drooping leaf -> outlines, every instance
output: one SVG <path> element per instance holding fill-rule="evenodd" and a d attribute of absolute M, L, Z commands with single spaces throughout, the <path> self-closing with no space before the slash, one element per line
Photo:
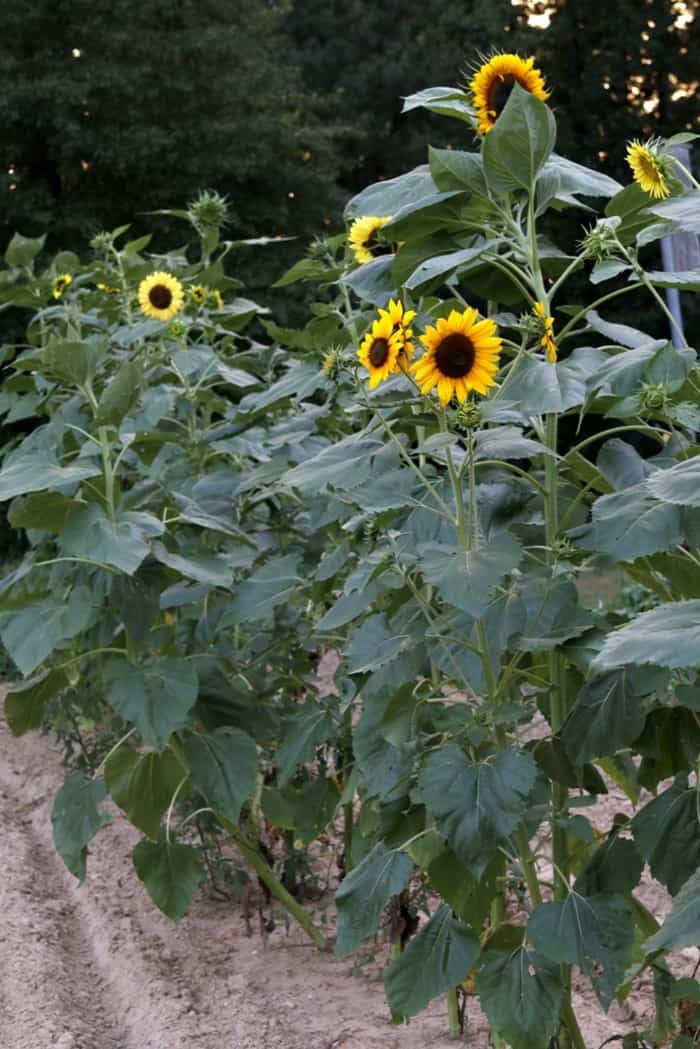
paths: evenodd
<path fill-rule="evenodd" d="M 377 930 L 382 911 L 392 896 L 402 891 L 409 879 L 413 866 L 410 857 L 403 853 L 388 850 L 382 842 L 378 842 L 367 856 L 342 881 L 336 895 L 338 914 L 336 957 L 342 957 L 361 945 L 363 941 Z"/>
<path fill-rule="evenodd" d="M 484 544 L 467 551 L 431 544 L 424 544 L 419 549 L 420 555 L 419 566 L 426 580 L 436 587 L 442 599 L 449 604 L 476 617 L 481 616 L 488 605 L 493 592 L 505 575 L 509 574 L 519 564 L 522 552 L 519 542 L 509 532 L 500 532 Z"/>
<path fill-rule="evenodd" d="M 629 664 L 652 664 L 671 668 L 700 667 L 700 600 L 688 600 L 663 605 L 638 615 L 631 621 L 608 635 L 594 663 L 594 668 L 604 670 Z"/>
<path fill-rule="evenodd" d="M 32 729 L 40 728 L 45 706 L 48 701 L 61 693 L 68 685 L 68 679 L 64 669 L 56 668 L 36 677 L 10 686 L 5 696 L 5 719 L 13 735 L 19 736 Z"/>
<path fill-rule="evenodd" d="M 556 137 L 556 126 L 553 115 L 546 105 L 532 94 L 524 90 L 516 82 L 502 112 L 484 140 L 483 147 L 484 164 L 490 188 L 501 193 L 519 189 L 529 190 L 534 185 L 538 174 L 552 153 Z"/>
<path fill-rule="evenodd" d="M 686 946 L 695 946 L 700 940 L 700 870 L 696 870 L 683 885 L 675 899 L 670 913 L 657 933 L 647 940 L 644 947 L 647 952 L 665 951 Z"/>
<path fill-rule="evenodd" d="M 202 793 L 212 808 L 234 823 L 238 822 L 242 806 L 252 796 L 256 785 L 258 766 L 257 748 L 253 740 L 246 732 L 230 727 L 222 727 L 205 735 L 188 735 L 184 743 L 185 754 L 190 767 L 193 786 Z"/>
<path fill-rule="evenodd" d="M 679 463 L 675 466 L 667 470 L 658 470 L 650 476 L 647 482 L 647 487 L 656 499 L 684 506 L 700 507 L 700 456 L 696 456 Z"/>
<path fill-rule="evenodd" d="M 285 785 L 294 774 L 298 766 L 313 758 L 317 745 L 326 740 L 333 734 L 334 728 L 333 720 L 327 707 L 310 700 L 292 710 L 284 717 L 284 733 L 281 745 L 276 753 L 277 773 L 277 781 L 280 786 Z"/>
<path fill-rule="evenodd" d="M 64 555 L 85 558 L 116 567 L 129 575 L 134 574 L 150 551 L 147 539 L 163 532 L 163 524 L 150 514 L 129 512 L 121 513 L 116 520 L 112 520 L 97 502 L 77 505 L 69 512 L 59 539 L 60 546 Z"/>
<path fill-rule="evenodd" d="M 634 817 L 631 825 L 636 847 L 649 865 L 653 876 L 667 886 L 674 895 L 700 865 L 700 819 L 698 813 L 699 798 L 696 786 L 689 787 L 687 777 L 680 774 L 669 788 L 646 804 Z"/>
<path fill-rule="evenodd" d="M 182 727 L 189 711 L 196 701 L 198 693 L 198 677 L 193 661 L 169 657 L 153 657 L 137 665 L 115 657 L 105 661 L 103 672 L 107 700 L 122 717 L 133 724 L 147 743 L 160 752 L 164 749 L 172 732 Z"/>
<path fill-rule="evenodd" d="M 628 894 L 638 885 L 644 865 L 644 861 L 634 842 L 628 838 L 621 837 L 619 833 L 612 832 L 608 837 L 591 855 L 575 882 L 574 890 L 584 896 L 594 896 L 600 893 L 613 893 Z"/>
<path fill-rule="evenodd" d="M 112 798 L 136 827 L 153 839 L 158 839 L 161 817 L 167 809 L 176 790 L 186 773 L 179 761 L 170 750 L 160 754 L 152 752 L 140 753 L 127 746 L 121 746 L 109 756 L 104 769 L 106 786 Z"/>
<path fill-rule="evenodd" d="M 258 622 L 272 617 L 277 606 L 288 603 L 290 598 L 300 590 L 304 582 L 300 574 L 298 555 L 287 555 L 282 557 L 273 557 L 255 571 L 237 587 L 221 621 L 221 626 L 234 626 L 241 623 Z"/>
<path fill-rule="evenodd" d="M 562 964 L 570 963 L 575 964 L 591 977 L 594 988 L 604 1009 L 609 1007 L 629 961 L 634 941 L 633 923 L 628 903 L 622 896 L 607 893 L 586 897 L 573 890 L 564 901 L 552 901 L 541 904 L 533 910 L 528 923 L 528 937 L 536 949 L 550 961 Z"/>
<path fill-rule="evenodd" d="M 5 501 L 20 495 L 45 489 L 52 490 L 75 484 L 100 474 L 101 470 L 97 463 L 84 460 L 63 467 L 46 451 L 20 451 L 0 471 L 0 501 Z"/>
<path fill-rule="evenodd" d="M 419 796 L 434 819 L 438 828 L 458 857 L 477 877 L 481 876 L 501 844 L 511 835 L 526 814 L 531 790 L 535 782 L 536 766 L 530 754 L 521 751 L 503 750 L 482 762 L 472 762 L 456 744 L 448 744 L 429 754 L 419 775 L 418 786 Z"/>
<path fill-rule="evenodd" d="M 558 967 L 536 952 L 522 947 L 512 952 L 487 951 L 477 974 L 476 983 L 480 1003 L 493 1028 L 501 1034 L 513 1049 L 546 1049 L 557 1027 L 563 992 Z"/>
<path fill-rule="evenodd" d="M 480 952 L 479 940 L 473 931 L 452 916 L 450 908 L 443 904 L 410 942 L 406 950 L 393 961 L 385 973 L 384 980 L 389 1005 L 393 1015 L 410 1018 L 425 1008 L 433 998 L 460 984 L 476 963 Z"/>
<path fill-rule="evenodd" d="M 135 848 L 132 855 L 138 877 L 144 884 L 152 901 L 162 912 L 176 922 L 183 918 L 204 875 L 204 868 L 196 849 L 190 846 L 164 841 L 154 842 L 144 838 Z"/>
<path fill-rule="evenodd" d="M 110 817 L 97 808 L 107 795 L 103 781 L 92 779 L 87 779 L 80 773 L 71 773 L 64 782 L 56 797 L 51 815 L 54 844 L 69 871 L 81 881 L 85 879 L 88 845 L 100 828 L 109 822 Z"/>
<path fill-rule="evenodd" d="M 33 672 L 61 642 L 75 637 L 91 626 L 96 611 L 93 594 L 86 586 L 76 585 L 67 596 L 57 591 L 49 597 L 38 598 L 24 608 L 14 611 L 0 612 L 0 635 L 9 655 L 25 676 Z"/>
<path fill-rule="evenodd" d="M 647 713 L 642 700 L 645 690 L 644 682 L 638 674 L 615 670 L 584 684 L 575 707 L 565 725 L 562 733 L 568 754 L 574 765 L 581 765 L 594 759 L 613 755 L 619 750 L 626 747 L 636 739 L 643 729 Z M 653 691 L 653 681 L 647 691 Z"/>

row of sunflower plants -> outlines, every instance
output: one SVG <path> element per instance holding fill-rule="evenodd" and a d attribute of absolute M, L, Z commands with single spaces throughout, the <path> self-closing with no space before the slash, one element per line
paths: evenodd
<path fill-rule="evenodd" d="M 294 495 L 276 484 L 279 475 L 319 449 L 318 414 L 288 412 L 295 382 L 275 382 L 288 355 L 262 337 L 266 310 L 241 294 L 240 282 L 226 276 L 226 258 L 265 243 L 224 240 L 228 204 L 215 193 L 204 193 L 186 211 L 170 213 L 188 222 L 190 246 L 161 255 L 147 254 L 150 236 L 128 241 L 128 226 L 95 236 L 87 262 L 66 251 L 42 265 L 43 240 L 15 235 L 7 249 L 0 284 L 3 305 L 30 311 L 25 341 L 4 347 L 3 420 L 11 437 L 3 451 L 0 491 L 11 524 L 26 540 L 22 559 L 0 584 L 0 639 L 17 672 L 6 697 L 5 717 L 13 733 L 73 725 L 82 747 L 79 765 L 67 777 L 53 808 L 54 843 L 70 871 L 84 879 L 89 843 L 109 818 L 104 802 L 110 798 L 144 836 L 132 852 L 136 871 L 157 906 L 175 920 L 183 916 L 203 876 L 202 849 L 196 847 L 197 817 L 207 813 L 266 889 L 297 918 L 319 947 L 326 939 L 281 883 L 278 854 L 264 838 L 263 828 L 296 826 L 295 841 L 311 842 L 337 806 L 339 794 L 324 752 L 313 770 L 298 769 L 310 718 L 321 723 L 329 754 L 342 730 L 335 691 L 311 704 L 321 685 L 303 584 L 319 555 L 307 510 Z M 330 383 L 320 371 L 314 379 L 322 397 Z"/>
<path fill-rule="evenodd" d="M 586 1046 L 572 1003 L 572 975 L 589 982 L 604 1011 L 639 981 L 653 979 L 657 1017 L 647 1030 L 626 1036 L 625 1045 L 693 1045 L 700 983 L 673 977 L 665 956 L 674 948 L 700 943 L 699 703 L 700 526 L 700 377 L 695 353 L 664 301 L 663 290 L 700 291 L 700 272 L 661 273 L 655 262 L 661 236 L 698 232 L 699 188 L 668 148 L 693 136 L 628 145 L 628 186 L 555 153 L 556 122 L 541 73 L 530 59 L 498 54 L 477 70 L 466 88 L 432 88 L 405 99 L 404 110 L 423 107 L 456 121 L 465 141 L 477 134 L 477 149 L 430 149 L 427 165 L 361 191 L 347 206 L 348 250 L 320 241 L 280 282 L 316 281 L 320 296 L 306 330 L 269 329 L 289 349 L 300 415 L 316 412 L 323 446 L 278 478 L 277 487 L 304 501 L 322 558 L 314 575 L 336 594 L 331 608 L 318 606 L 315 636 L 341 654 L 338 683 L 349 745 L 341 781 L 348 874 L 339 886 L 336 955 L 343 957 L 386 928 L 393 945 L 384 985 L 394 1019 L 408 1019 L 447 993 L 451 1032 L 458 1038 L 465 990 L 475 991 L 490 1023 L 494 1045 L 525 1049 Z M 596 580 L 621 574 L 642 587 L 648 611 L 619 610 L 587 597 Z M 672 910 L 660 927 L 637 893 L 644 865 L 673 897 Z M 657 308 L 653 335 L 619 319 L 628 294 Z M 331 335 L 321 364 L 336 388 L 321 411 L 304 387 Z M 611 823 L 595 806 L 613 786 L 627 795 Z M 578 240 L 561 239 L 577 214 Z M 338 417 L 343 436 L 330 433 L 328 413 Z M 427 912 L 416 934 L 415 905 Z"/>

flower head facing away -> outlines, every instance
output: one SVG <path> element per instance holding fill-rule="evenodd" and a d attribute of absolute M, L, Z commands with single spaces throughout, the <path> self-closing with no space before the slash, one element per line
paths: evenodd
<path fill-rule="evenodd" d="M 556 363 L 558 358 L 557 349 L 553 334 L 554 318 L 548 314 L 544 303 L 537 301 L 533 307 L 533 311 L 539 321 L 541 338 L 540 343 L 546 354 L 547 360 L 551 363 Z"/>
<path fill-rule="evenodd" d="M 647 193 L 655 199 L 663 199 L 671 195 L 671 191 L 667 178 L 671 171 L 673 160 L 663 153 L 660 141 L 651 139 L 642 144 L 638 139 L 627 144 L 626 160 L 632 171 L 635 181 L 643 191 Z"/>
<path fill-rule="evenodd" d="M 356 262 L 361 265 L 369 262 L 383 254 L 388 254 L 392 251 L 390 246 L 381 244 L 377 238 L 381 229 L 391 220 L 392 216 L 364 216 L 354 220 L 350 228 L 348 236 L 348 244 L 354 255 Z"/>
<path fill-rule="evenodd" d="M 515 83 L 519 84 L 523 89 L 543 101 L 549 98 L 542 73 L 534 64 L 534 57 L 523 59 L 519 55 L 510 53 L 500 53 L 494 55 L 487 61 L 482 64 L 472 77 L 470 84 L 473 105 L 478 119 L 478 133 L 485 136 L 493 127 L 498 117 L 503 110 Z"/>
<path fill-rule="evenodd" d="M 65 273 L 56 276 L 53 283 L 52 291 L 52 295 L 54 299 L 58 300 L 62 297 L 64 292 L 73 280 L 72 275 Z"/>

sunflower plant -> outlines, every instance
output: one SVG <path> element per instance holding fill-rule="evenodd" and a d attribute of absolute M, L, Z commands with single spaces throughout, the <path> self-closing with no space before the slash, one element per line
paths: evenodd
<path fill-rule="evenodd" d="M 697 229 L 698 187 L 683 185 L 664 142 L 652 144 L 662 194 L 631 144 L 629 186 L 556 154 L 556 122 L 544 77 L 531 58 L 500 54 L 484 62 L 463 87 L 430 89 L 405 99 L 405 111 L 421 106 L 458 121 L 473 150 L 430 148 L 427 165 L 364 189 L 347 205 L 348 243 L 340 278 L 337 255 L 320 268 L 305 260 L 290 278 L 318 280 L 323 294 L 308 332 L 286 333 L 286 344 L 320 363 L 319 316 L 334 334 L 327 370 L 337 389 L 319 416 L 320 448 L 281 477 L 280 484 L 308 504 L 324 553 L 316 573 L 336 595 L 315 626 L 320 642 L 337 648 L 351 750 L 343 783 L 348 870 L 339 888 L 336 954 L 343 957 L 386 926 L 385 909 L 405 916 L 387 925 L 393 946 L 384 981 L 393 1017 L 408 1020 L 438 994 L 447 994 L 451 1032 L 458 1038 L 463 995 L 475 992 L 491 1024 L 494 1045 L 525 1049 L 584 1045 L 572 1000 L 572 982 L 589 981 L 603 1010 L 651 974 L 656 991 L 657 1021 L 639 1039 L 685 1038 L 676 1002 L 700 994 L 700 984 L 675 981 L 663 957 L 670 948 L 700 942 L 697 684 L 700 596 L 697 476 L 700 378 L 695 354 L 662 297 L 664 288 L 700 291 L 700 273 L 662 273 L 654 260 L 660 236 Z M 622 574 L 642 587 L 650 602 L 639 614 L 595 599 L 596 584 Z M 660 927 L 637 893 L 644 863 L 675 898 L 670 915 Z M 644 296 L 657 310 L 657 328 L 647 334 L 624 311 L 625 296 Z M 611 823 L 596 805 L 614 786 L 627 795 Z M 557 240 L 562 212 L 581 215 L 578 241 Z M 413 936 L 410 915 L 420 906 L 427 919 Z"/>
<path fill-rule="evenodd" d="M 148 255 L 149 236 L 125 241 L 126 227 L 94 237 L 87 260 L 64 253 L 41 268 L 43 241 L 16 236 L 6 251 L 1 293 L 5 304 L 26 310 L 26 338 L 4 347 L 5 375 L 1 405 L 9 439 L 3 450 L 0 489 L 11 526 L 24 536 L 23 559 L 0 583 L 0 638 L 16 670 L 5 701 L 5 718 L 13 733 L 72 725 L 81 748 L 80 766 L 69 773 L 52 810 L 55 844 L 70 871 L 83 879 L 91 839 L 109 819 L 102 809 L 108 796 L 143 835 L 133 854 L 135 869 L 156 905 L 175 920 L 182 917 L 204 874 L 196 829 L 203 814 L 320 947 L 326 940 L 269 865 L 284 861 L 275 845 L 295 822 L 294 842 L 304 845 L 325 830 L 340 796 L 328 754 L 344 730 L 338 697 L 318 682 L 319 652 L 310 636 L 309 609 L 316 599 L 307 566 L 318 558 L 305 509 L 276 483 L 279 475 L 318 446 L 313 414 L 304 420 L 289 410 L 295 387 L 278 383 L 285 355 L 264 333 L 267 310 L 240 294 L 239 282 L 226 276 L 223 260 L 245 242 L 219 242 L 197 211 L 195 229 L 203 240 L 185 251 Z M 298 762 L 317 755 L 315 769 L 298 769 Z M 317 369 L 320 390 L 329 385 Z"/>

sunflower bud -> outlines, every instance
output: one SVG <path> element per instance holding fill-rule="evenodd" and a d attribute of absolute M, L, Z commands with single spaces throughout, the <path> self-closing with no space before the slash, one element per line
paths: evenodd
<path fill-rule="evenodd" d="M 481 423 L 481 414 L 480 405 L 474 401 L 468 400 L 460 405 L 456 413 L 453 425 L 458 431 L 466 433 L 479 427 Z"/>
<path fill-rule="evenodd" d="M 663 384 L 643 383 L 639 395 L 640 407 L 641 413 L 663 411 L 666 405 L 668 394 Z"/>
<path fill-rule="evenodd" d="M 598 262 L 606 261 L 615 255 L 619 249 L 616 232 L 621 220 L 619 216 L 600 219 L 595 226 L 588 230 L 585 237 L 581 242 L 581 248 L 586 257 L 593 259 Z"/>
<path fill-rule="evenodd" d="M 114 239 L 112 234 L 105 231 L 101 231 L 94 235 L 90 242 L 90 247 L 95 254 L 105 256 L 109 254 L 113 246 Z"/>
<path fill-rule="evenodd" d="M 331 380 L 336 380 L 342 368 L 342 351 L 337 347 L 333 347 L 324 357 L 322 363 L 322 371 L 325 377 Z"/>
<path fill-rule="evenodd" d="M 229 223 L 229 208 L 227 198 L 222 196 L 217 192 L 208 190 L 200 192 L 197 198 L 188 204 L 187 213 L 189 220 L 197 231 L 202 236 L 210 230 L 214 229 L 219 230 Z"/>

